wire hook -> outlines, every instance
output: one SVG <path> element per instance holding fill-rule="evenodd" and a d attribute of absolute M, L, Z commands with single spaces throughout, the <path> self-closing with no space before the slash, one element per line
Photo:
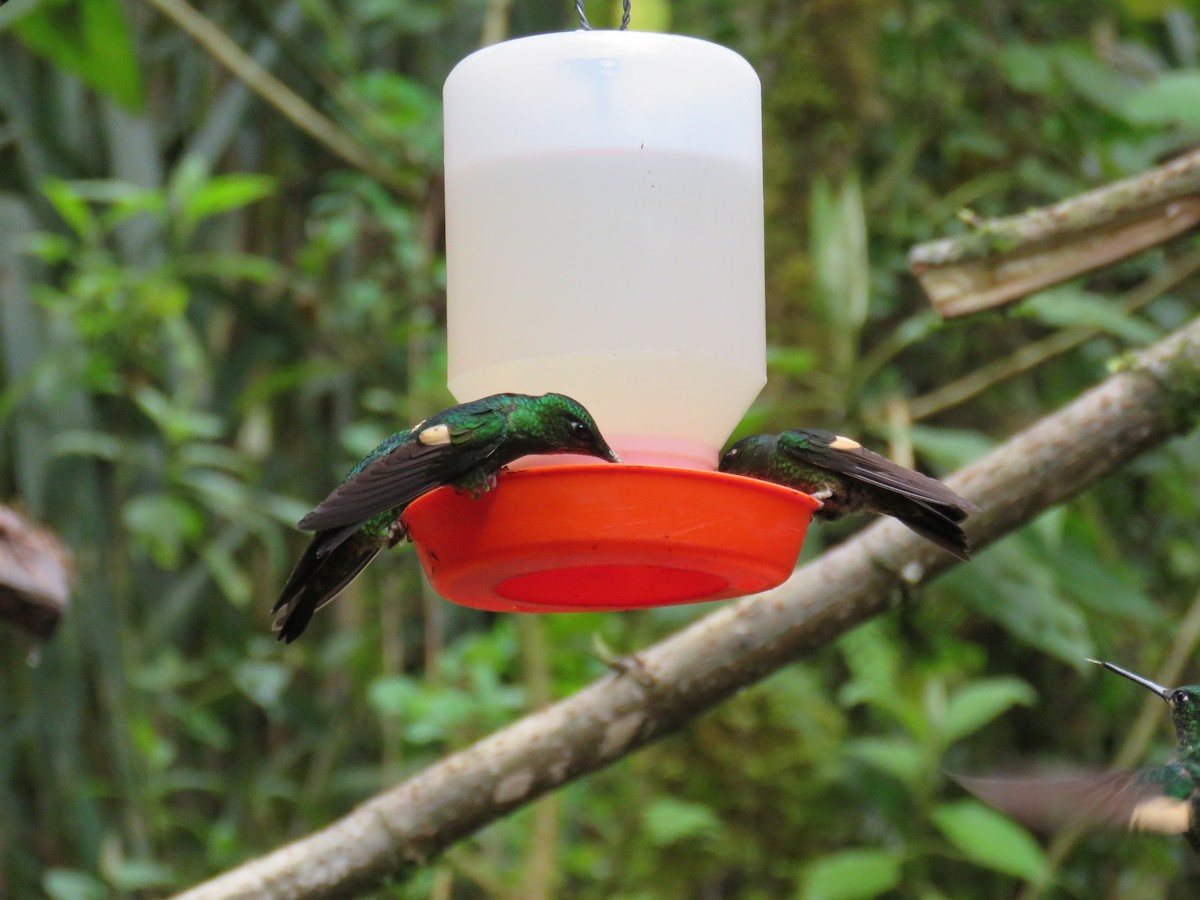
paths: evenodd
<path fill-rule="evenodd" d="M 575 0 L 575 5 L 580 21 L 580 27 L 584 30 L 591 30 L 591 27 L 586 16 L 584 0 Z M 631 11 L 631 0 L 622 0 L 622 18 L 619 31 L 627 30 L 630 21 Z"/>

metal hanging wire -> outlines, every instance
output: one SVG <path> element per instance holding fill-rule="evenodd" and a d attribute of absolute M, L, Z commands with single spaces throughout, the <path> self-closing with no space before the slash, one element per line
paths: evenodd
<path fill-rule="evenodd" d="M 579 17 L 580 23 L 580 27 L 584 30 L 591 30 L 591 27 L 586 16 L 584 0 L 575 0 L 575 7 Z M 627 30 L 630 21 L 631 9 L 631 0 L 622 0 L 622 18 L 619 30 Z"/>

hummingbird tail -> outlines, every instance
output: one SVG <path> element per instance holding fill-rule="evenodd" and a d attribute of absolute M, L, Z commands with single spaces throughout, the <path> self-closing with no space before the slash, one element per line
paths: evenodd
<path fill-rule="evenodd" d="M 880 511 L 899 520 L 910 529 L 948 552 L 960 560 L 966 561 L 970 560 L 970 548 L 968 538 L 959 524 L 940 508 L 903 497 L 896 497 L 894 502 L 888 504 L 893 508 Z"/>
<path fill-rule="evenodd" d="M 271 612 L 278 613 L 271 628 L 279 633 L 279 640 L 290 643 L 303 633 L 316 611 L 334 599 L 382 549 L 383 543 L 360 536 L 347 540 L 331 552 L 322 555 L 322 533 L 318 533 L 310 543 L 290 577 Z"/>

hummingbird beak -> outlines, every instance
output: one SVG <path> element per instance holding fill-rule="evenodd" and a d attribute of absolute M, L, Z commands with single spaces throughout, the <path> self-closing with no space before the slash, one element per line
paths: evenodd
<path fill-rule="evenodd" d="M 1150 680 L 1115 665 L 1109 662 L 1089 659 L 1087 661 L 1101 666 L 1134 682 L 1150 690 L 1169 702 L 1169 698 L 1174 689 L 1162 686 Z"/>

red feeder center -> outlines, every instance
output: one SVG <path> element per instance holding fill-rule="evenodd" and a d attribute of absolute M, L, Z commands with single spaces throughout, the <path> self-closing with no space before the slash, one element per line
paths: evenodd
<path fill-rule="evenodd" d="M 463 605 L 495 611 L 548 612 L 627 609 L 722 599 L 759 592 L 782 583 L 793 572 L 812 514 L 820 505 L 810 496 L 778 485 L 724 473 L 655 466 L 586 464 L 553 466 L 501 473 L 499 488 L 475 499 L 445 487 L 412 502 L 403 516 L 429 580 L 439 595 Z"/>

